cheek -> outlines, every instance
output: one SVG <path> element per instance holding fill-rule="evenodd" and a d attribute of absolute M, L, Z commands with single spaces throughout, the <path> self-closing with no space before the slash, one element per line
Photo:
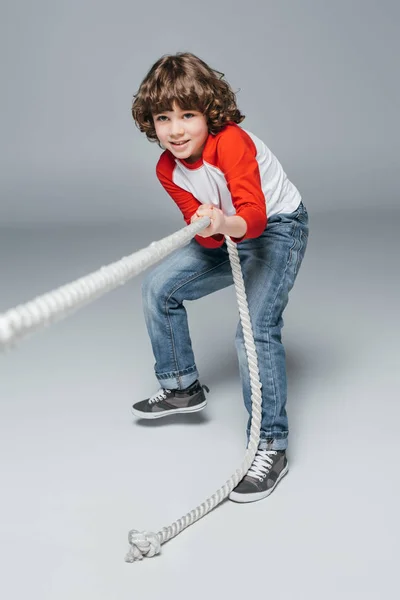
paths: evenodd
<path fill-rule="evenodd" d="M 209 134 L 208 127 L 207 127 L 203 129 L 203 143 L 205 143 L 207 139 Z"/>
<path fill-rule="evenodd" d="M 203 144 L 207 138 L 209 133 L 208 131 L 208 127 L 203 125 L 202 125 L 198 127 L 196 132 L 196 136 Z"/>
<path fill-rule="evenodd" d="M 160 141 L 164 139 L 165 139 L 166 134 L 165 129 L 165 127 L 163 127 L 163 123 L 162 123 L 155 121 L 154 124 L 155 131 L 157 136 Z"/>
<path fill-rule="evenodd" d="M 156 134 L 159 139 L 162 137 L 162 131 L 161 131 L 159 126 L 155 123 L 154 124 Z"/>

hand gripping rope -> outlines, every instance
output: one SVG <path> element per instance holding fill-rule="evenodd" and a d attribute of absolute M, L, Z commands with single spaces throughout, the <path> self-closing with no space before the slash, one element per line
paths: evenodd
<path fill-rule="evenodd" d="M 159 241 L 151 243 L 148 247 L 68 284 L 7 311 L 0 316 L 0 348 L 7 349 L 12 347 L 24 337 L 69 315 L 137 275 L 153 264 L 161 260 L 178 248 L 185 245 L 200 231 L 209 225 L 210 221 L 209 217 L 203 217 L 194 223 Z M 170 525 L 161 529 L 158 533 L 143 531 L 131 530 L 128 535 L 130 549 L 124 561 L 129 562 L 140 560 L 145 556 L 151 557 L 159 553 L 162 545 L 207 514 L 223 501 L 246 474 L 252 464 L 258 447 L 261 422 L 261 388 L 256 351 L 248 308 L 247 301 L 237 248 L 228 236 L 225 236 L 232 270 L 249 369 L 252 401 L 252 416 L 249 442 L 242 464 L 222 487 L 200 505 Z"/>

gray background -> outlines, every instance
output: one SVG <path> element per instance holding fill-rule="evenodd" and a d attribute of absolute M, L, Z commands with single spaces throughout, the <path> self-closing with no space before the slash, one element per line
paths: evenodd
<path fill-rule="evenodd" d="M 399 167 L 399 5 L 393 1 L 182 2 L 156 3 L 26 1 L 1 3 L 0 188 L 0 312 L 80 277 L 182 227 L 181 215 L 158 184 L 153 170 L 160 151 L 137 131 L 130 116 L 131 99 L 148 68 L 162 54 L 189 49 L 226 74 L 247 117 L 243 125 L 266 142 L 300 190 L 310 214 L 311 241 L 285 316 L 284 338 L 288 356 L 291 472 L 268 500 L 244 507 L 226 503 L 162 548 L 162 556 L 133 565 L 123 563 L 129 528 L 159 530 L 195 507 L 223 483 L 240 463 L 244 452 L 246 415 L 242 403 L 233 339 L 238 315 L 232 288 L 187 306 L 201 379 L 211 387 L 208 409 L 196 416 L 143 424 L 130 418 L 130 404 L 154 392 L 153 359 L 141 311 L 140 276 L 66 320 L 22 343 L 16 350 L 0 357 L 0 453 L 1 595 L 9 599 L 132 598 L 242 597 L 251 594 L 286 600 L 324 598 L 363 599 L 399 596 L 397 565 L 399 553 L 398 392 L 399 216 L 397 182 Z"/>

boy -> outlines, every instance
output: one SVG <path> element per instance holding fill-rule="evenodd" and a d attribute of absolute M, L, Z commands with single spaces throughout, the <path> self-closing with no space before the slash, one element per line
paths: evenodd
<path fill-rule="evenodd" d="M 285 408 L 287 396 L 285 354 L 281 338 L 282 315 L 306 250 L 308 235 L 308 215 L 297 189 L 288 179 L 280 163 L 264 143 L 251 133 L 238 126 L 245 119 L 237 107 L 235 95 L 223 76 L 191 53 L 162 56 L 150 69 L 134 98 L 132 113 L 136 124 L 150 141 L 157 141 L 164 150 L 158 162 L 156 170 L 159 181 L 180 209 L 187 224 L 207 215 L 212 223 L 186 245 L 171 255 L 153 270 L 143 283 L 143 303 L 146 323 L 156 361 L 155 373 L 161 387 L 154 395 L 133 405 L 133 415 L 142 418 L 159 418 L 170 414 L 195 412 L 207 406 L 203 387 L 199 382 L 190 338 L 184 301 L 197 299 L 232 284 L 233 280 L 224 236 L 228 236 L 237 244 L 243 274 L 257 352 L 262 386 L 262 418 L 259 447 L 251 468 L 228 498 L 238 502 L 251 502 L 268 496 L 288 471 L 287 454 L 288 422 Z M 241 327 L 239 323 L 236 341 L 245 406 L 251 418 L 251 398 L 248 368 Z M 250 417 L 246 431 L 249 437 Z"/>

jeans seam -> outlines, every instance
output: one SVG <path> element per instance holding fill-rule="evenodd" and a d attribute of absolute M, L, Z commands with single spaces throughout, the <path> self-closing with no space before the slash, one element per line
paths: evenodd
<path fill-rule="evenodd" d="M 295 275 L 297 276 L 298 271 L 299 271 L 302 258 L 301 256 L 303 245 L 303 233 L 301 228 L 300 227 L 299 234 L 300 232 L 299 239 L 299 245 L 298 254 L 295 267 Z"/>
<path fill-rule="evenodd" d="M 166 379 L 174 377 L 179 378 L 189 374 L 189 375 L 196 372 L 197 370 L 196 365 L 187 368 L 179 371 L 175 371 L 162 373 L 156 372 L 156 375 L 158 379 Z"/>
<path fill-rule="evenodd" d="M 268 335 L 267 350 L 269 357 L 270 363 L 272 366 L 272 361 L 270 343 L 270 336 L 269 332 L 270 326 L 270 317 L 275 306 L 278 296 L 279 296 L 283 286 L 291 259 L 293 247 L 295 246 L 296 241 L 295 239 L 289 251 L 284 271 L 273 302 L 267 315 L 267 322 L 269 323 L 268 330 Z M 277 374 L 275 371 L 275 365 L 272 367 L 274 376 L 272 383 L 273 384 L 274 400 L 274 408 L 273 421 L 277 420 L 276 419 L 277 411 L 277 404 L 276 387 L 275 382 L 277 378 Z"/>
<path fill-rule="evenodd" d="M 283 440 L 288 438 L 288 432 L 281 431 L 279 432 L 275 432 L 272 431 L 265 433 L 261 436 L 260 437 L 260 441 L 265 441 L 270 439 L 279 440 Z"/>
<path fill-rule="evenodd" d="M 170 321 L 167 306 L 167 299 L 164 306 L 164 314 L 167 320 L 170 332 L 169 338 L 170 347 L 172 352 L 173 360 L 175 364 L 175 372 L 179 372 L 177 359 L 176 352 L 176 347 L 174 341 L 173 330 Z M 176 378 L 178 382 L 178 389 L 181 385 L 181 380 L 179 374 Z"/>
<path fill-rule="evenodd" d="M 298 221 L 294 220 L 292 226 L 292 230 L 293 242 L 289 252 L 288 265 L 292 259 L 293 253 L 293 252 L 296 246 L 297 239 L 296 235 L 298 230 L 299 224 L 298 226 Z M 286 268 L 285 271 L 286 273 Z"/>

